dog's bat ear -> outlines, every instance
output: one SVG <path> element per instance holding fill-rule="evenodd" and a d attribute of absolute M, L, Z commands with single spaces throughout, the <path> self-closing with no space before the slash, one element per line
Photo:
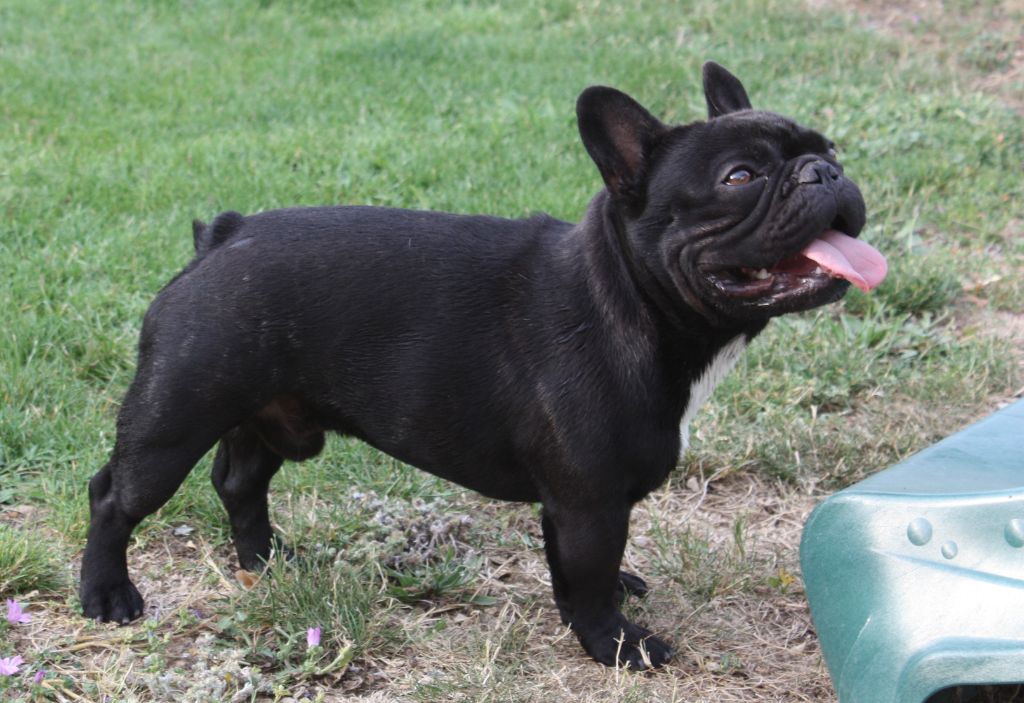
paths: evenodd
<path fill-rule="evenodd" d="M 591 86 L 579 96 L 576 109 L 580 134 L 585 148 L 596 164 L 610 193 L 615 197 L 624 201 L 634 203 L 642 197 L 644 176 L 651 151 L 666 127 L 631 97 L 615 89 L 602 86 Z"/>
<path fill-rule="evenodd" d="M 752 108 L 749 98 L 741 82 L 733 74 L 717 63 L 708 60 L 703 66 L 703 83 L 709 118 L 714 118 L 724 114 Z"/>

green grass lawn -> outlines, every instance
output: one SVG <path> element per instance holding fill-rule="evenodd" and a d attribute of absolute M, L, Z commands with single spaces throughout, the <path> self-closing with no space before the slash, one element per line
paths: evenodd
<path fill-rule="evenodd" d="M 144 624 L 118 630 L 79 621 L 73 567 L 83 545 L 88 511 L 84 486 L 112 449 L 115 409 L 132 375 L 139 323 L 149 301 L 192 255 L 190 221 L 230 209 L 249 212 L 291 205 L 357 203 L 519 216 L 541 211 L 575 221 L 601 182 L 575 130 L 574 99 L 587 84 L 614 84 L 670 122 L 703 118 L 699 66 L 713 58 L 742 78 L 756 106 L 784 113 L 829 134 L 869 205 L 866 238 L 890 257 L 890 279 L 869 297 L 854 291 L 838 306 L 773 322 L 697 420 L 692 452 L 659 500 L 672 505 L 692 476 L 744 481 L 780 495 L 817 495 L 853 482 L 989 411 L 1020 388 L 1024 353 L 1022 121 L 1010 98 L 1023 90 L 1007 76 L 1021 16 L 1006 3 L 963 3 L 889 27 L 826 5 L 744 0 L 624 3 L 526 0 L 520 3 L 332 0 L 62 2 L 9 0 L 0 5 L 0 491 L 0 588 L 32 604 L 37 629 L 0 625 L 0 657 L 16 655 L 53 673 L 53 685 L 32 690 L 21 679 L 0 678 L 0 694 L 22 699 L 208 700 L 218 684 L 226 700 L 249 680 L 261 700 L 357 694 L 407 700 L 562 700 L 567 682 L 578 681 L 599 700 L 673 700 L 685 681 L 703 681 L 685 700 L 734 700 L 716 689 L 735 667 L 722 647 L 720 677 L 695 678 L 685 651 L 662 677 L 620 679 L 585 660 L 557 630 L 548 592 L 523 574 L 543 573 L 539 533 L 530 509 L 489 504 L 350 441 L 334 440 L 319 459 L 282 471 L 272 494 L 278 524 L 309 558 L 244 591 L 232 579 L 226 525 L 203 462 L 171 503 L 136 533 L 146 597 L 165 586 L 176 595 Z M 744 552 L 740 515 L 726 549 L 669 517 L 633 531 L 653 536 L 637 560 L 711 572 L 708 579 L 659 579 L 666 595 L 639 607 L 639 616 L 676 628 L 669 638 L 683 642 L 696 614 L 737 593 L 800 597 L 789 571 Z M 323 626 L 321 650 L 306 651 L 305 628 Z M 205 638 L 201 654 L 182 654 L 197 635 Z M 192 582 L 170 586 L 185 563 Z M 182 672 L 162 693 L 161 673 Z M 183 523 L 193 530 L 185 539 L 170 530 Z M 537 674 L 566 667 L 560 678 Z M 187 596 L 201 589 L 201 608 Z"/>

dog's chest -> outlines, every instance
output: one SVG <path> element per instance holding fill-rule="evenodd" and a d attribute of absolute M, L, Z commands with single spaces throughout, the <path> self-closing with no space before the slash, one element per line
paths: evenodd
<path fill-rule="evenodd" d="M 747 336 L 741 334 L 731 340 L 718 351 L 705 368 L 701 375 L 691 383 L 688 402 L 680 423 L 680 455 L 686 450 L 689 444 L 689 425 L 695 415 L 702 405 L 707 401 L 714 389 L 735 365 L 748 343 Z"/>

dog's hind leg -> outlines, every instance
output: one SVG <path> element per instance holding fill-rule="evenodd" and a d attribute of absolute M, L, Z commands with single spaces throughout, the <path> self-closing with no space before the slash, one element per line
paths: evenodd
<path fill-rule="evenodd" d="M 80 597 L 84 615 L 104 621 L 128 622 L 142 615 L 144 601 L 128 576 L 126 553 L 132 531 L 142 519 L 160 508 L 173 494 L 198 460 L 213 443 L 215 437 L 206 439 L 200 434 L 184 436 L 182 441 L 165 443 L 163 438 L 156 437 L 143 441 L 135 441 L 131 422 L 124 422 L 119 430 L 119 436 L 110 460 L 89 482 L 90 524 L 81 570 Z"/>
<path fill-rule="evenodd" d="M 143 599 L 128 577 L 126 552 L 131 532 L 141 519 L 128 513 L 120 504 L 113 480 L 119 463 L 116 455 L 89 481 L 89 492 L 91 520 L 81 571 L 80 598 L 85 616 L 105 621 L 128 622 L 142 615 Z"/>
<path fill-rule="evenodd" d="M 261 569 L 268 559 L 273 548 L 282 546 L 277 540 L 269 521 L 268 504 L 268 493 L 270 481 L 283 463 L 283 457 L 265 445 L 250 422 L 231 430 L 222 438 L 215 457 L 211 476 L 213 484 L 228 513 L 239 562 L 243 569 L 254 571 Z"/>
<path fill-rule="evenodd" d="M 268 486 L 284 460 L 301 461 L 317 455 L 324 447 L 324 431 L 307 407 L 297 397 L 284 395 L 272 400 L 251 418 L 226 434 L 220 442 L 212 471 L 212 481 L 228 513 L 240 564 L 246 570 L 254 571 L 263 567 L 273 548 L 285 549 L 271 528 L 268 511 Z"/>
<path fill-rule="evenodd" d="M 81 569 L 80 597 L 85 616 L 105 621 L 129 622 L 142 614 L 143 600 L 129 578 L 126 552 L 132 531 L 144 518 L 158 510 L 175 492 L 193 467 L 226 430 L 239 421 L 232 418 L 234 391 L 226 388 L 218 388 L 194 378 L 182 383 L 183 371 L 167 362 L 171 355 L 159 356 L 151 350 L 152 343 L 144 334 L 138 372 L 123 400 L 118 416 L 115 445 L 109 461 L 89 482 L 90 524 Z"/>

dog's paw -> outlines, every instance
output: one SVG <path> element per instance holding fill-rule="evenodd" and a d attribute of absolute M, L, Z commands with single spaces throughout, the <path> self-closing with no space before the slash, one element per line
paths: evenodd
<path fill-rule="evenodd" d="M 138 618 L 143 614 L 144 602 L 139 592 L 129 579 L 113 585 L 95 586 L 83 585 L 80 592 L 80 597 L 84 616 L 103 622 L 116 622 L 122 624 L 126 624 Z"/>
<path fill-rule="evenodd" d="M 298 560 L 298 556 L 294 549 L 287 544 L 280 535 L 275 532 L 271 542 L 272 548 L 272 552 L 271 557 L 277 555 L 285 561 L 291 564 Z"/>
<path fill-rule="evenodd" d="M 296 554 L 293 549 L 288 546 L 279 535 L 275 532 L 272 537 L 269 544 L 261 544 L 258 548 L 236 539 L 236 551 L 241 569 L 255 573 L 261 573 L 269 569 L 271 564 L 278 557 L 289 563 L 293 563 L 296 559 Z"/>
<path fill-rule="evenodd" d="M 602 628 L 599 634 L 584 635 L 579 633 L 580 641 L 587 653 L 597 661 L 608 666 L 618 666 L 638 671 L 660 667 L 671 658 L 673 651 L 668 643 L 654 635 L 648 630 L 629 622 L 620 616 L 616 625 L 611 628 Z"/>
<path fill-rule="evenodd" d="M 624 571 L 619 571 L 619 579 L 616 588 L 616 596 L 620 605 L 629 596 L 643 597 L 647 595 L 649 589 L 645 581 L 639 577 Z"/>

